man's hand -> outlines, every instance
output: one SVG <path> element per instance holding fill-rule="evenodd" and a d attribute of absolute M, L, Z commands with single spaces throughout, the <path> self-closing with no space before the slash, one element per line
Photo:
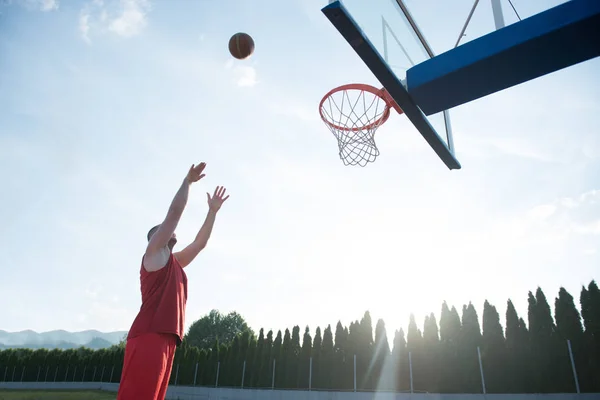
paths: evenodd
<path fill-rule="evenodd" d="M 192 262 L 202 249 L 204 249 L 210 237 L 217 213 L 224 201 L 228 199 L 229 195 L 225 196 L 226 189 L 222 186 L 216 188 L 212 197 L 208 192 L 207 194 L 209 210 L 205 220 L 194 241 L 182 250 L 174 254 L 182 267 L 185 267 Z"/>
<path fill-rule="evenodd" d="M 207 200 L 210 211 L 216 212 L 220 209 L 222 204 L 230 197 L 228 195 L 224 197 L 226 190 L 223 186 L 218 186 L 215 191 L 212 197 L 207 191 Z"/>
<path fill-rule="evenodd" d="M 198 181 L 204 177 L 206 175 L 202 173 L 206 166 L 206 162 L 202 162 L 196 166 L 194 165 L 191 166 L 189 171 L 186 177 L 187 182 L 191 184 Z"/>

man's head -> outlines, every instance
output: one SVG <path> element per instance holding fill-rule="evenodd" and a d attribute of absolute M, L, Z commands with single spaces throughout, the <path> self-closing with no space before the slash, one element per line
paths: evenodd
<path fill-rule="evenodd" d="M 168 246 L 170 250 L 172 250 L 177 242 L 176 234 L 174 233 L 173 233 L 168 243 Z M 150 229 L 150 230 L 147 235 L 147 239 L 149 242 L 151 238 L 156 232 L 160 226 L 161 225 L 157 225 Z"/>

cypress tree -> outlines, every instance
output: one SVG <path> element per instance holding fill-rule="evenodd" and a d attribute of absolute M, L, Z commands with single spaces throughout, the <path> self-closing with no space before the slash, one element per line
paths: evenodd
<path fill-rule="evenodd" d="M 219 353 L 218 376 L 218 383 L 219 387 L 227 386 L 229 378 L 227 372 L 227 362 L 232 352 L 231 347 L 224 343 L 220 343 Z"/>
<path fill-rule="evenodd" d="M 313 361 L 312 366 L 312 387 L 316 389 L 324 388 L 322 379 L 320 366 L 321 360 L 321 355 L 323 340 L 320 327 L 316 327 L 315 336 L 313 341 L 312 356 Z"/>
<path fill-rule="evenodd" d="M 459 365 L 458 351 L 458 347 L 461 325 L 457 310 L 454 306 L 450 309 L 445 301 L 442 306 L 440 321 L 440 363 L 441 367 L 440 382 L 440 388 L 442 393 L 460 393 L 461 389 L 460 380 L 461 370 L 455 366 Z"/>
<path fill-rule="evenodd" d="M 471 302 L 467 305 L 464 305 L 462 311 L 462 323 L 459 341 L 459 351 L 458 355 L 460 362 L 462 388 L 461 392 L 466 393 L 482 393 L 481 377 L 479 367 L 479 361 L 476 348 L 481 347 L 482 338 L 480 326 L 476 311 Z"/>
<path fill-rule="evenodd" d="M 576 368 L 585 381 L 588 374 L 586 367 L 585 349 L 583 346 L 583 328 L 580 314 L 575 305 L 573 297 L 564 287 L 560 287 L 558 296 L 555 300 L 556 341 L 557 351 L 555 363 L 555 367 L 559 369 L 557 378 L 557 389 L 563 393 L 575 392 L 576 388 L 574 378 L 571 367 L 567 341 L 570 341 Z"/>
<path fill-rule="evenodd" d="M 297 325 L 292 328 L 291 345 L 287 353 L 286 368 L 286 382 L 287 388 L 298 388 L 299 359 L 300 347 L 300 329 Z"/>
<path fill-rule="evenodd" d="M 255 377 L 258 373 L 258 359 L 257 338 L 253 335 L 249 335 L 249 340 L 246 355 L 244 359 L 246 363 L 245 374 L 243 379 L 244 387 L 256 387 Z"/>
<path fill-rule="evenodd" d="M 532 377 L 532 367 L 531 352 L 529 340 L 529 332 L 523 319 L 519 317 L 515 308 L 510 298 L 507 303 L 506 320 L 506 340 L 508 369 L 506 373 L 506 380 L 510 384 L 509 393 L 534 393 L 534 388 Z"/>
<path fill-rule="evenodd" d="M 423 352 L 424 359 L 423 362 L 423 366 L 427 376 L 425 390 L 430 393 L 439 393 L 440 389 L 439 385 L 440 363 L 439 353 L 440 351 L 440 347 L 439 330 L 435 316 L 432 312 L 430 315 L 425 317 L 423 335 L 423 341 L 424 345 Z"/>
<path fill-rule="evenodd" d="M 505 378 L 508 371 L 507 358 L 507 351 L 503 329 L 500 322 L 500 317 L 495 306 L 492 305 L 485 299 L 483 313 L 483 327 L 481 353 L 483 368 L 485 377 L 486 391 L 489 393 L 501 393 L 507 389 L 507 382 Z"/>
<path fill-rule="evenodd" d="M 274 382 L 274 386 L 281 389 L 281 384 L 284 370 L 283 359 L 284 350 L 283 346 L 283 342 L 282 333 L 279 329 L 273 344 L 273 358 L 274 362 L 271 365 L 270 386 L 273 385 L 273 373 L 275 377 Z M 289 338 L 289 330 L 286 329 L 287 334 Z"/>
<path fill-rule="evenodd" d="M 264 329 L 260 328 L 259 335 L 256 344 L 256 350 L 254 353 L 252 368 L 253 373 L 251 378 L 249 381 L 252 387 L 261 387 L 261 378 L 264 373 L 264 370 L 266 365 L 264 361 L 266 349 L 265 344 Z"/>
<path fill-rule="evenodd" d="M 395 380 L 395 389 L 399 392 L 404 392 L 410 389 L 408 351 L 407 351 L 405 335 L 403 329 L 401 328 L 395 332 L 393 349 L 392 352 L 393 365 Z"/>
<path fill-rule="evenodd" d="M 303 337 L 302 345 L 299 357 L 298 384 L 298 388 L 303 389 L 307 389 L 309 386 L 310 360 L 312 355 L 312 339 L 310 334 L 310 330 L 308 326 L 306 326 L 305 331 Z"/>
<path fill-rule="evenodd" d="M 532 351 L 532 359 L 534 368 L 533 373 L 534 378 L 533 382 L 535 391 L 539 393 L 550 393 L 556 389 L 557 379 L 561 379 L 556 375 L 557 366 L 553 365 L 557 355 L 557 343 L 554 341 L 555 337 L 555 326 L 552 317 L 550 307 L 542 290 L 538 286 L 535 296 L 530 291 L 528 298 L 529 307 L 528 311 L 530 338 L 530 343 Z"/>
<path fill-rule="evenodd" d="M 283 344 L 282 342 L 280 356 L 276 364 L 275 384 L 277 388 L 284 389 L 290 389 L 287 385 L 288 373 L 289 375 L 288 366 L 289 355 L 292 351 L 291 340 L 291 334 L 290 329 L 286 328 L 283 339 Z"/>
<path fill-rule="evenodd" d="M 202 371 L 203 381 L 208 386 L 214 386 L 216 381 L 216 374 L 220 357 L 219 355 L 220 345 L 219 340 L 215 338 L 215 341 L 209 354 L 207 354 L 207 359 L 206 368 Z"/>
<path fill-rule="evenodd" d="M 580 297 L 581 315 L 583 319 L 585 329 L 584 334 L 584 338 L 587 357 L 587 364 L 590 376 L 592 377 L 586 385 L 586 391 L 593 392 L 600 392 L 600 379 L 596 379 L 600 374 L 600 291 L 595 281 L 591 281 L 587 289 L 583 286 Z"/>
<path fill-rule="evenodd" d="M 390 368 L 390 348 L 388 340 L 384 321 L 380 318 L 377 322 L 375 330 L 375 338 L 372 367 L 369 369 L 372 376 L 373 385 L 373 389 L 384 391 L 394 390 L 393 383 L 393 368 Z"/>
<path fill-rule="evenodd" d="M 266 337 L 261 358 L 261 365 L 259 375 L 259 380 L 258 387 L 263 388 L 271 387 L 272 381 L 274 354 L 274 344 L 273 331 L 269 330 Z"/>
<path fill-rule="evenodd" d="M 336 326 L 334 349 L 334 355 L 332 373 L 332 384 L 334 389 L 339 390 L 347 390 L 353 388 L 348 385 L 348 380 L 346 376 L 348 371 L 352 371 L 353 365 L 353 353 L 348 353 L 349 341 L 349 333 L 343 326 L 339 320 Z"/>
<path fill-rule="evenodd" d="M 409 354 L 409 360 L 411 360 L 413 381 L 413 389 L 416 391 L 423 391 L 427 381 L 426 371 L 424 370 L 423 341 L 422 334 L 416 323 L 414 315 L 410 315 L 407 337 L 407 350 Z"/>
<path fill-rule="evenodd" d="M 332 390 L 336 388 L 334 385 L 335 383 L 335 372 L 334 365 L 336 353 L 335 352 L 331 325 L 328 325 L 323 334 L 323 339 L 319 367 L 319 379 L 320 383 L 319 387 Z"/>
<path fill-rule="evenodd" d="M 197 384 L 199 386 L 206 386 L 210 383 L 206 379 L 206 374 L 203 372 L 209 368 L 208 358 L 211 350 L 200 349 L 198 359 Z"/>
<path fill-rule="evenodd" d="M 373 390 L 376 384 L 376 377 L 370 373 L 369 369 L 373 362 L 374 358 L 374 344 L 372 319 L 369 311 L 366 311 L 358 326 L 357 325 L 356 349 L 355 353 L 357 357 L 357 375 L 359 387 L 364 390 Z"/>

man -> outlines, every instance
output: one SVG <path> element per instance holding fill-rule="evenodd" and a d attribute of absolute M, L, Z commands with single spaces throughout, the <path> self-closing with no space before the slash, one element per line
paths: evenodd
<path fill-rule="evenodd" d="M 226 189 L 218 186 L 213 195 L 207 194 L 209 210 L 205 220 L 194 241 L 179 252 L 172 252 L 177 241 L 175 231 L 186 205 L 190 186 L 204 177 L 205 162 L 196 166 L 192 165 L 171 204 L 163 223 L 152 228 L 148 233 L 148 244 L 141 263 L 140 276 L 142 300 L 141 308 L 128 333 L 124 362 L 117 400 L 163 400 L 166 394 L 176 348 L 183 341 L 187 290 L 187 278 L 183 268 L 189 265 L 206 245 L 214 224 L 216 215 L 224 201 L 230 196 L 224 197 Z"/>

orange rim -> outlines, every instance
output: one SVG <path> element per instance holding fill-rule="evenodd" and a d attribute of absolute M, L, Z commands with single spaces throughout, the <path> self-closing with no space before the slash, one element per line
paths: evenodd
<path fill-rule="evenodd" d="M 322 120 L 328 125 L 336 130 L 357 132 L 355 131 L 368 130 L 377 127 L 386 122 L 390 115 L 390 109 L 393 108 L 400 114 L 404 113 L 402 110 L 384 88 L 378 89 L 372 86 L 365 84 L 347 84 L 335 88 L 329 91 L 322 99 L 319 105 L 319 112 Z M 385 109 L 382 113 L 381 117 L 369 124 L 364 126 L 348 128 L 349 127 L 340 126 L 328 120 L 323 113 L 323 105 L 326 100 L 334 94 L 340 92 L 346 91 L 348 90 L 356 90 L 368 92 L 382 99 L 385 103 Z"/>

